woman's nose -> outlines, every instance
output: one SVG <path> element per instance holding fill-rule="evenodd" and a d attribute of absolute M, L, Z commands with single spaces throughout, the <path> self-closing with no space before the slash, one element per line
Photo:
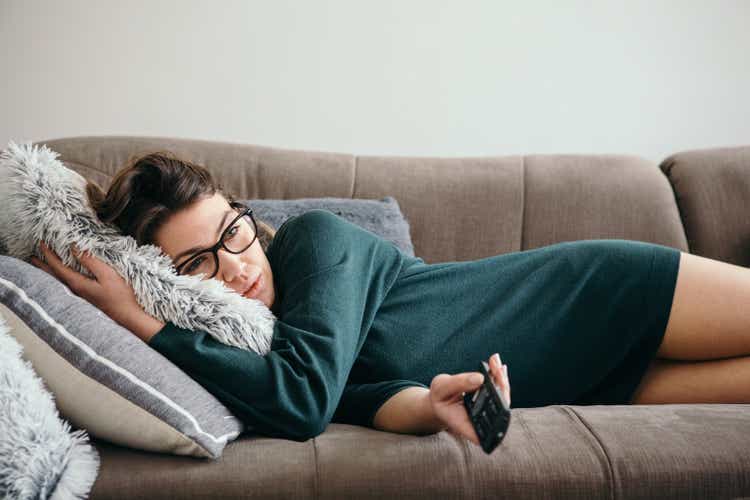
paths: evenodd
<path fill-rule="evenodd" d="M 230 283 L 236 279 L 237 277 L 241 275 L 246 264 L 241 260 L 241 254 L 234 254 L 223 249 L 220 249 L 218 253 L 219 261 L 219 267 L 222 277 L 225 282 Z"/>

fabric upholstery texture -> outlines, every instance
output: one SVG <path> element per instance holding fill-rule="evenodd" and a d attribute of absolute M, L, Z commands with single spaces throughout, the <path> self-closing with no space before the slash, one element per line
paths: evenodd
<path fill-rule="evenodd" d="M 323 434 L 304 443 L 246 435 L 228 444 L 221 459 L 207 463 L 186 457 L 150 454 L 98 442 L 103 466 L 90 498 L 203 498 L 220 495 L 229 498 L 436 498 L 492 498 L 500 495 L 515 498 L 750 498 L 750 405 L 561 405 L 515 410 L 514 420 L 502 445 L 492 455 L 446 432 L 423 436 L 396 434 L 344 424 L 330 424 Z M 416 255 L 428 262 L 475 259 L 570 239 L 623 238 L 666 244 L 690 252 L 746 264 L 749 257 L 746 184 L 750 181 L 749 147 L 679 153 L 662 166 L 631 155 L 543 155 L 452 158 L 373 156 L 282 149 L 255 145 L 159 137 L 98 136 L 63 138 L 47 141 L 77 171 L 107 180 L 132 153 L 165 147 L 206 165 L 243 199 L 277 199 L 331 197 L 377 199 L 394 196 L 408 221 Z"/>
<path fill-rule="evenodd" d="M 153 492 L 170 491 L 184 499 L 199 499 L 221 495 L 225 498 L 296 498 L 357 499 L 508 498 L 530 500 L 545 497 L 559 499 L 692 499 L 748 497 L 748 405 L 681 405 L 579 406 L 555 405 L 515 411 L 513 425 L 499 449 L 490 455 L 447 432 L 424 436 L 389 433 L 347 424 L 331 424 L 326 432 L 306 442 L 244 436 L 231 443 L 220 460 L 202 464 L 185 457 L 163 456 L 122 450 L 107 443 L 96 445 L 106 459 L 91 498 L 114 498 L 122 494 L 124 483 L 129 499 L 153 499 Z"/>

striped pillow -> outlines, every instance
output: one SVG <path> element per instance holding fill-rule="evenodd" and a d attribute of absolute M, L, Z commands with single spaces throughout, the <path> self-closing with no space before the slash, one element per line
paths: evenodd
<path fill-rule="evenodd" d="M 10 334 L 23 348 L 23 357 L 28 360 L 54 397 L 60 413 L 74 427 L 85 429 L 90 435 L 121 445 L 143 450 L 216 459 L 220 457 L 226 444 L 237 437 L 246 428 L 226 407 L 194 380 L 137 337 L 116 323 L 97 308 L 73 293 L 66 285 L 42 270 L 14 257 L 0 255 L 0 313 L 10 328 Z"/>

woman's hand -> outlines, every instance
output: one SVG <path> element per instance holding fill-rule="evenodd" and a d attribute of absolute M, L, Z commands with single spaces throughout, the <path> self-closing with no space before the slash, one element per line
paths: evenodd
<path fill-rule="evenodd" d="M 430 397 L 433 411 L 437 419 L 441 421 L 452 434 L 463 436 L 479 446 L 479 439 L 474 429 L 463 401 L 463 393 L 476 391 L 484 381 L 481 372 L 466 372 L 454 375 L 440 374 L 433 378 L 430 388 Z M 499 356 L 496 352 L 489 360 L 490 372 L 494 382 L 498 387 L 510 406 L 510 385 L 507 370 L 507 366 L 502 364 Z M 470 379 L 475 375 L 479 376 L 480 380 L 475 382 Z"/>
<path fill-rule="evenodd" d="M 73 249 L 72 254 L 96 279 L 91 279 L 65 265 L 56 253 L 47 247 L 44 243 L 40 243 L 40 249 L 47 262 L 45 263 L 35 257 L 31 257 L 31 263 L 52 275 L 65 284 L 77 295 L 83 298 L 101 310 L 120 325 L 142 337 L 140 333 L 149 318 L 153 321 L 158 321 L 146 313 L 142 307 L 137 301 L 132 287 L 118 274 L 116 270 L 91 254 L 79 254 Z M 152 329 L 159 325 L 152 324 Z"/>

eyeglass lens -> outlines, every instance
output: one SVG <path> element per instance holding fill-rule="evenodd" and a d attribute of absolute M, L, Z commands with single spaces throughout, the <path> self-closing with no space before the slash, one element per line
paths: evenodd
<path fill-rule="evenodd" d="M 223 235 L 224 246 L 234 253 L 240 253 L 247 249 L 253 242 L 255 238 L 255 232 L 252 221 L 247 217 L 241 217 L 233 222 L 231 226 L 227 227 Z M 203 273 L 207 277 L 212 276 L 217 270 L 217 260 L 211 251 L 206 251 L 193 257 L 181 267 L 180 274 L 185 274 L 195 276 Z"/>

